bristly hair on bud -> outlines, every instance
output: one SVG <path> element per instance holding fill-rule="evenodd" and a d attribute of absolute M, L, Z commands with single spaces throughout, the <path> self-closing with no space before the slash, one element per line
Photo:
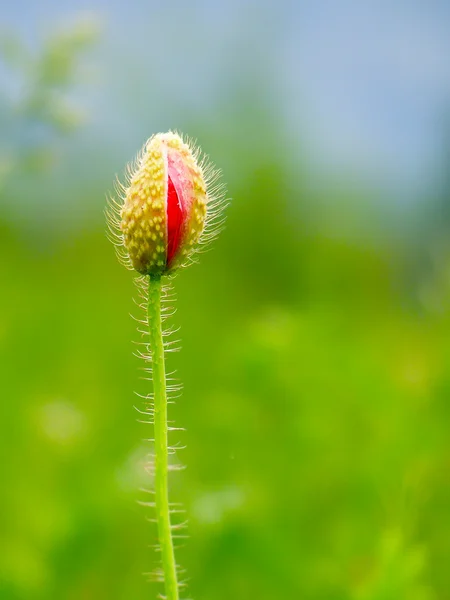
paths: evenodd
<path fill-rule="evenodd" d="M 126 183 L 116 182 L 116 198 L 110 196 L 106 213 L 110 240 L 114 243 L 120 263 L 142 275 L 160 276 L 174 273 L 179 267 L 191 264 L 195 259 L 195 255 L 221 232 L 224 223 L 223 210 L 225 206 L 225 187 L 219 182 L 220 174 L 190 139 L 184 139 L 176 132 L 154 134 L 146 143 L 132 165 L 128 166 Z"/>

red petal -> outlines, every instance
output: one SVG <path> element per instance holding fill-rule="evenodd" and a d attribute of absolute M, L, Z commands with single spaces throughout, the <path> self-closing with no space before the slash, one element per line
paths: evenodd
<path fill-rule="evenodd" d="M 184 212 L 181 203 L 170 176 L 168 176 L 167 212 L 168 245 L 167 252 L 167 265 L 169 268 L 171 263 L 178 250 L 181 242 L 184 217 Z"/>

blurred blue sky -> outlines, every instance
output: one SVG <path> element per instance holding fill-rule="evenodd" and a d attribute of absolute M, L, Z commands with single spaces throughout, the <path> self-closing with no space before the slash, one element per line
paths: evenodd
<path fill-rule="evenodd" d="M 186 120 L 203 121 L 213 127 L 216 119 L 233 119 L 227 111 L 232 102 L 230 90 L 256 81 L 255 102 L 275 115 L 274 123 L 301 151 L 309 162 L 310 171 L 324 178 L 337 176 L 371 186 L 390 197 L 412 201 L 437 184 L 443 173 L 450 97 L 450 3 L 446 1 L 383 0 L 371 1 L 280 0 L 276 2 L 231 0 L 128 2 L 103 0 L 63 2 L 56 0 L 18 0 L 1 5 L 2 26 L 16 30 L 32 47 L 38 46 L 55 24 L 69 23 L 83 14 L 100 22 L 101 42 L 84 68 L 85 82 L 75 92 L 75 99 L 89 114 L 89 127 L 77 142 L 95 153 L 96 141 L 109 144 L 113 153 L 117 140 L 117 165 L 131 156 L 152 131 L 182 126 Z"/>

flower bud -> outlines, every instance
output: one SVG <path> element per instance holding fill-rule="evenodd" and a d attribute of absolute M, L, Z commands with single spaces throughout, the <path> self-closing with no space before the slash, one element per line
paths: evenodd
<path fill-rule="evenodd" d="M 196 153 L 174 132 L 153 135 L 146 144 L 134 168 L 130 170 L 128 186 L 122 186 L 123 204 L 112 206 L 114 214 L 110 214 L 110 223 L 116 230 L 116 242 L 124 251 L 126 263 L 140 273 L 147 275 L 160 275 L 171 272 L 179 266 L 185 265 L 199 248 L 208 218 L 208 211 L 215 221 L 219 213 L 222 194 L 214 196 L 208 188 L 208 181 L 216 178 L 217 174 L 204 164 L 199 164 Z M 215 232 L 208 232 L 207 239 Z"/>

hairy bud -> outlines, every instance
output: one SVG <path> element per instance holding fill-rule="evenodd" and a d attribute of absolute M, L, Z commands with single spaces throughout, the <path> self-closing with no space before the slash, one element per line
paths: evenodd
<path fill-rule="evenodd" d="M 221 214 L 223 206 L 223 188 L 214 184 L 219 173 L 211 168 L 204 159 L 199 161 L 199 152 L 194 150 L 175 133 L 169 132 L 152 136 L 145 145 L 134 166 L 129 169 L 127 185 L 121 187 L 119 183 L 122 203 L 111 200 L 108 213 L 110 229 L 121 257 L 127 265 L 144 275 L 161 275 L 172 272 L 178 267 L 187 264 L 203 243 L 215 236 L 222 223 Z"/>

